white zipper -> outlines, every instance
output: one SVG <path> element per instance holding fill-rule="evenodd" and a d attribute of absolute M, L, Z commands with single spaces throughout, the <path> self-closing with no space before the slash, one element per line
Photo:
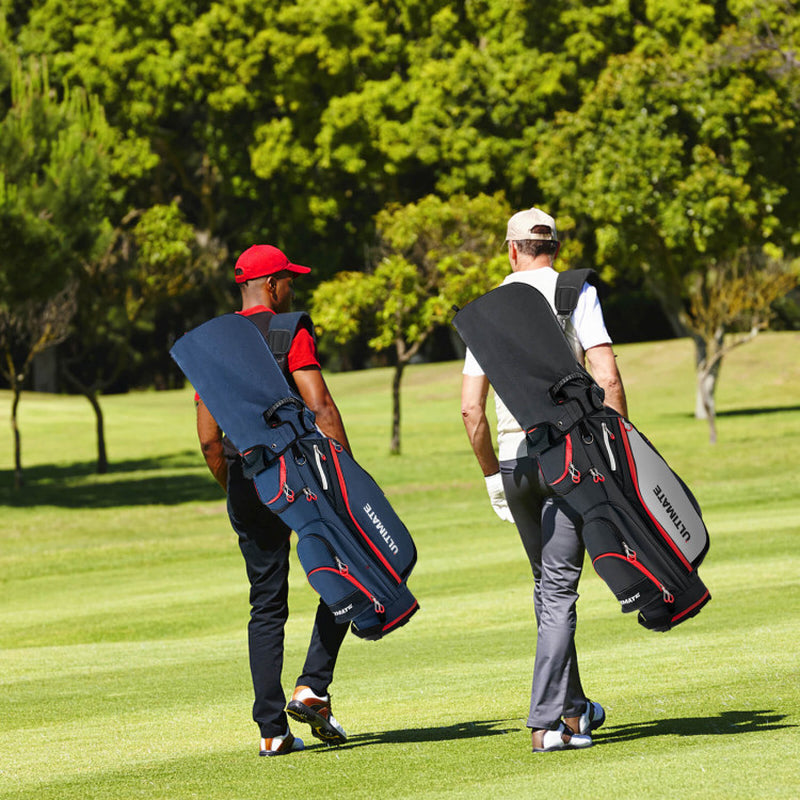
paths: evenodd
<path fill-rule="evenodd" d="M 610 469 L 616 472 L 616 463 L 611 445 L 610 440 L 614 438 L 612 433 L 610 431 L 605 422 L 603 422 L 602 427 L 604 442 L 608 456 Z"/>
<path fill-rule="evenodd" d="M 314 453 L 323 491 L 328 491 L 328 485 L 324 470 L 323 471 L 322 461 L 325 457 L 315 443 L 313 446 Z"/>

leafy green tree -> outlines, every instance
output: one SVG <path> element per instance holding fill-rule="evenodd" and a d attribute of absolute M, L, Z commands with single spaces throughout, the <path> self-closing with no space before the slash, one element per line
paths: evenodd
<path fill-rule="evenodd" d="M 74 284 L 68 284 L 62 290 L 43 299 L 33 299 L 23 300 L 13 308 L 0 303 L 0 351 L 3 357 L 0 363 L 0 373 L 8 383 L 12 392 L 11 423 L 14 452 L 14 487 L 18 489 L 23 485 L 22 449 L 21 434 L 18 422 L 18 411 L 23 389 L 35 359 L 45 351 L 63 341 L 69 333 L 69 323 L 76 309 Z"/>
<path fill-rule="evenodd" d="M 779 254 L 798 245 L 795 221 L 800 211 L 799 161 L 800 153 L 796 108 L 792 104 L 793 82 L 775 68 L 775 52 L 738 27 L 720 28 L 714 6 L 679 4 L 647 5 L 654 18 L 640 33 L 636 50 L 612 60 L 576 111 L 558 113 L 531 167 L 544 190 L 561 212 L 575 217 L 577 234 L 583 237 L 586 252 L 612 281 L 615 275 L 641 276 L 660 302 L 677 335 L 691 332 L 687 315 L 688 286 L 710 268 L 724 271 L 741 249 Z M 707 340 L 694 335 L 698 370 L 708 361 Z"/>
<path fill-rule="evenodd" d="M 531 3 L 503 3 L 493 0 L 386 3 L 381 0 L 199 0 L 190 4 L 158 1 L 87 0 L 71 4 L 58 0 L 38 0 L 17 37 L 24 52 L 48 54 L 54 72 L 98 95 L 113 126 L 132 132 L 158 156 L 158 165 L 145 180 L 130 186 L 130 207 L 143 207 L 181 195 L 188 221 L 239 251 L 254 241 L 269 241 L 301 254 L 328 276 L 343 264 L 357 261 L 372 238 L 375 214 L 390 202 L 409 203 L 431 192 L 444 196 L 504 190 L 519 206 L 530 205 L 537 185 L 525 168 L 541 137 L 541 120 L 565 105 L 573 107 L 612 54 L 627 51 L 633 43 L 634 18 L 627 2 L 612 0 L 587 5 L 571 0 L 559 0 L 542 9 Z"/>
<path fill-rule="evenodd" d="M 709 425 L 709 437 L 712 444 L 717 441 L 716 422 L 715 389 L 723 359 L 731 350 L 750 341 L 762 330 L 768 327 L 774 302 L 796 287 L 800 276 L 800 261 L 794 264 L 767 257 L 761 252 L 740 251 L 732 259 L 693 276 L 689 284 L 687 324 L 694 337 L 704 343 L 704 358 L 697 366 L 698 396 L 703 405 L 703 411 Z"/>
<path fill-rule="evenodd" d="M 12 424 L 15 442 L 15 484 L 22 484 L 21 447 L 17 418 L 18 402 L 35 355 L 63 340 L 74 307 L 75 277 L 83 258 L 91 258 L 109 230 L 104 209 L 117 138 L 96 101 L 82 91 L 64 91 L 62 97 L 51 88 L 45 63 L 33 59 L 26 65 L 8 58 L 11 72 L 10 103 L 0 123 L 0 346 L 3 352 L 4 372 L 12 391 Z"/>
<path fill-rule="evenodd" d="M 140 330 L 151 330 L 158 306 L 177 297 L 184 297 L 207 280 L 226 253 L 198 234 L 186 221 L 176 204 L 165 205 L 157 205 L 143 211 L 131 211 L 113 232 L 103 253 L 84 262 L 78 276 L 78 308 L 74 318 L 70 339 L 61 350 L 61 371 L 70 386 L 85 396 L 93 409 L 96 421 L 97 472 L 102 475 L 108 471 L 108 458 L 100 396 L 135 366 L 140 356 L 134 344 L 134 335 Z"/>
<path fill-rule="evenodd" d="M 469 197 L 457 194 L 448 203 L 433 195 L 406 206 L 391 205 L 379 213 L 376 222 L 379 239 L 376 264 L 366 272 L 343 272 L 318 286 L 312 296 L 312 315 L 322 334 L 330 334 L 337 342 L 345 343 L 358 332 L 367 320 L 376 332 L 368 344 L 376 351 L 392 349 L 394 358 L 393 401 L 390 452 L 400 453 L 400 390 L 404 370 L 436 328 L 446 324 L 452 315 L 453 306 L 463 305 L 496 285 L 508 269 L 507 254 L 502 246 L 509 209 L 502 195 Z"/>

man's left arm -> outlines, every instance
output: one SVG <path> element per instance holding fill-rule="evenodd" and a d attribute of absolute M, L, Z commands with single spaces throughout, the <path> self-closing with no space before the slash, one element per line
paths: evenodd
<path fill-rule="evenodd" d="M 625 391 L 611 344 L 601 344 L 587 349 L 585 354 L 589 369 L 595 381 L 605 392 L 605 404 L 627 418 L 628 412 Z"/>

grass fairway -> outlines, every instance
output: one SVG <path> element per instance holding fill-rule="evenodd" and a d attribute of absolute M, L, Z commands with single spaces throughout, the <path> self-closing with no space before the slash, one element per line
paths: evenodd
<path fill-rule="evenodd" d="M 104 398 L 111 472 L 93 475 L 94 421 L 82 398 L 25 394 L 20 409 L 26 488 L 13 492 L 9 427 L 0 428 L 0 797 L 14 800 L 344 798 L 755 798 L 800 796 L 800 675 L 798 671 L 800 542 L 800 334 L 764 334 L 726 359 L 718 392 L 718 445 L 709 446 L 707 426 L 693 418 L 692 348 L 687 340 L 618 347 L 632 417 L 698 495 L 713 541 L 701 573 L 714 598 L 699 616 L 665 635 L 648 632 L 627 616 L 588 565 L 583 577 L 578 640 L 584 686 L 609 712 L 591 750 L 533 756 L 525 727 L 534 647 L 529 569 L 514 528 L 493 515 L 459 418 L 460 364 L 415 365 L 404 377 L 402 456 L 388 457 L 390 406 L 388 369 L 328 376 L 359 461 L 380 483 L 415 537 L 420 557 L 410 583 L 423 608 L 408 625 L 379 642 L 346 639 L 332 689 L 336 714 L 350 735 L 349 744 L 331 750 L 304 733 L 307 750 L 285 758 L 259 759 L 246 651 L 247 587 L 242 560 L 227 520 L 223 496 L 207 472 L 196 446 L 190 390 Z M 317 598 L 294 559 L 284 678 L 289 689 L 302 664 Z M 10 395 L 0 392 L 0 409 L 10 409 Z"/>

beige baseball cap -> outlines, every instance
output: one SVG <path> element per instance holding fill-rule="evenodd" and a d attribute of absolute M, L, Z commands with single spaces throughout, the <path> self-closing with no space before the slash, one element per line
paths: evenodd
<path fill-rule="evenodd" d="M 510 241 L 529 240 L 558 241 L 555 219 L 537 207 L 533 207 L 515 214 L 508 220 L 506 242 Z M 537 226 L 545 226 L 550 229 L 550 233 L 533 233 L 533 228 Z"/>

